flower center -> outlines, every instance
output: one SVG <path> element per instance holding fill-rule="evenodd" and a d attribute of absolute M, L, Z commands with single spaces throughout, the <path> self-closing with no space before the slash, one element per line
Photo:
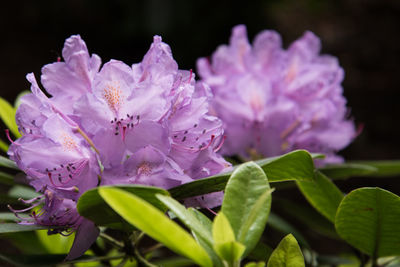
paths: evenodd
<path fill-rule="evenodd" d="M 142 162 L 137 168 L 137 175 L 143 175 L 147 176 L 151 175 L 152 171 L 152 169 L 150 165 L 146 162 Z"/>
<path fill-rule="evenodd" d="M 77 147 L 77 145 L 74 139 L 68 134 L 64 132 L 61 136 L 61 141 L 63 148 L 64 151 L 71 151 L 76 149 Z"/>
<path fill-rule="evenodd" d="M 118 82 L 114 84 L 110 84 L 106 86 L 103 91 L 103 96 L 107 103 L 110 108 L 117 112 L 120 108 L 124 102 L 124 97 L 122 91 Z"/>

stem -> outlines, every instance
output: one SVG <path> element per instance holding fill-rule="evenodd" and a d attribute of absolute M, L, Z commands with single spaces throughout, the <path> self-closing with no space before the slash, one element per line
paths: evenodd
<path fill-rule="evenodd" d="M 120 249 L 124 248 L 124 244 L 110 236 L 104 233 L 100 233 L 100 237 L 104 238 L 107 241 L 113 245 L 119 248 Z"/>

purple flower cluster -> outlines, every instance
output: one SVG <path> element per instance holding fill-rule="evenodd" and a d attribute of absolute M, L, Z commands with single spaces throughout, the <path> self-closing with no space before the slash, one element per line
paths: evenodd
<path fill-rule="evenodd" d="M 307 32 L 299 39 L 292 43 L 287 50 L 283 50 L 279 34 L 273 31 L 264 31 L 256 36 L 252 47 L 248 42 L 245 26 L 239 25 L 234 28 L 229 45 L 221 45 L 212 56 L 210 60 L 204 58 L 198 59 L 198 71 L 203 81 L 211 87 L 214 97 L 209 111 L 223 120 L 227 137 L 226 142 L 221 152 L 225 155 L 239 155 L 246 158 L 264 156 L 274 156 L 296 149 L 306 149 L 312 152 L 323 153 L 327 155 L 325 162 L 333 162 L 342 160 L 334 153 L 349 144 L 356 135 L 354 123 L 347 119 L 346 101 L 342 94 L 341 83 L 345 74 L 334 56 L 320 55 L 320 41 L 313 33 Z"/>
<path fill-rule="evenodd" d="M 83 192 L 99 185 L 126 184 L 141 184 L 161 187 L 166 189 L 220 172 L 230 165 L 215 152 L 220 149 L 224 140 L 222 122 L 208 113 L 208 104 L 212 95 L 209 87 L 200 82 L 196 83 L 192 71 L 179 70 L 168 45 L 162 42 L 160 37 L 156 35 L 149 50 L 140 63 L 129 66 L 120 61 L 112 60 L 104 64 L 100 70 L 101 60 L 97 55 L 90 56 L 84 41 L 77 35 L 66 40 L 62 53 L 65 61 L 45 65 L 42 70 L 41 83 L 51 97 L 47 97 L 40 89 L 33 74 L 27 74 L 32 93 L 23 97 L 16 115 L 16 121 L 23 136 L 11 145 L 9 155 L 26 174 L 30 184 L 38 191 L 44 193 L 41 197 L 26 201 L 32 208 L 41 205 L 40 209 L 32 212 L 30 219 L 23 219 L 22 223 L 54 226 L 59 233 L 70 229 L 78 231 L 69 259 L 80 256 L 97 237 L 98 231 L 93 223 L 79 216 L 76 209 L 76 202 Z M 190 199 L 191 203 L 200 206 L 214 206 L 220 203 L 221 194 L 214 194 L 204 198 Z"/>

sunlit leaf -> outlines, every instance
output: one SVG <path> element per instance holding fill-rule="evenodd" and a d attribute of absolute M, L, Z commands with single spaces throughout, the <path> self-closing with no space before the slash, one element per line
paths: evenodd
<path fill-rule="evenodd" d="M 109 187 L 99 187 L 99 193 L 104 200 L 120 215 L 127 221 L 154 239 L 162 243 L 167 247 L 179 254 L 188 257 L 201 266 L 212 266 L 211 260 L 203 248 L 185 231 L 177 224 L 165 216 L 165 214 L 147 202 L 135 195 L 120 189 Z"/>
<path fill-rule="evenodd" d="M 206 229 L 199 219 L 192 213 L 188 210 L 181 204 L 172 198 L 168 196 L 161 195 L 157 195 L 158 199 L 174 213 L 187 227 L 193 231 L 198 235 L 200 235 L 210 246 L 213 242 L 211 232 Z"/>
<path fill-rule="evenodd" d="M 224 212 L 220 212 L 216 216 L 212 225 L 212 231 L 213 239 L 215 243 L 222 243 L 235 241 L 235 235 L 231 226 L 227 218 L 223 213 Z"/>
<path fill-rule="evenodd" d="M 226 186 L 224 198 L 221 209 L 226 216 L 234 231 L 236 240 L 242 243 L 246 246 L 246 255 L 256 245 L 265 227 L 270 209 L 271 202 L 270 193 L 270 187 L 266 175 L 258 165 L 253 162 L 249 162 L 242 165 L 235 170 Z"/>
<path fill-rule="evenodd" d="M 303 255 L 299 246 L 296 240 L 293 235 L 289 234 L 281 241 L 276 249 L 272 253 L 269 259 L 267 266 L 270 267 L 304 267 L 305 265 Z"/>
<path fill-rule="evenodd" d="M 98 191 L 100 187 L 98 187 L 87 191 L 79 198 L 77 206 L 78 212 L 83 216 L 96 223 L 96 225 L 103 226 L 125 230 L 132 229 L 132 227 L 128 224 L 114 211 L 106 203 L 100 195 Z M 106 187 L 113 187 L 133 193 L 143 199 L 155 206 L 165 211 L 165 206 L 156 198 L 156 194 L 169 195 L 167 191 L 163 189 L 154 187 L 138 185 L 116 185 L 114 186 L 103 186 Z"/>
<path fill-rule="evenodd" d="M 0 97 L 0 118 L 13 134 L 13 135 L 18 138 L 22 136 L 21 135 L 18 130 L 18 127 L 15 121 L 15 119 L 16 109 L 9 103 L 4 99 Z"/>
<path fill-rule="evenodd" d="M 192 234 L 196 240 L 206 251 L 210 257 L 213 263 L 213 267 L 221 267 L 224 265 L 219 257 L 215 252 L 213 246 L 213 244 L 211 244 L 199 235 L 196 232 L 192 231 Z M 189 208 L 188 211 L 190 213 L 200 222 L 205 230 L 206 231 L 211 235 L 212 231 L 212 224 L 211 220 L 202 213 L 199 211 L 193 208 Z"/>
<path fill-rule="evenodd" d="M 0 150 L 5 151 L 3 152 L 7 152 L 9 148 L 8 144 L 2 140 L 0 138 Z"/>
<path fill-rule="evenodd" d="M 69 251 L 72 245 L 74 239 L 74 235 L 66 236 L 65 236 L 58 234 L 48 235 L 47 231 L 41 230 L 40 231 L 36 231 L 37 236 L 40 241 L 44 246 L 49 253 L 54 254 L 68 254 Z"/>

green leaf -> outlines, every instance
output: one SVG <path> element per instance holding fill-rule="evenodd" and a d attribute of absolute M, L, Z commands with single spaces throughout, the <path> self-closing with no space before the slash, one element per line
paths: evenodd
<path fill-rule="evenodd" d="M 281 156 L 271 158 L 267 158 L 256 162 L 265 172 L 268 178 L 269 182 L 274 182 L 294 180 L 297 181 L 309 181 L 313 179 L 314 175 L 314 166 L 313 159 L 309 152 L 302 150 L 297 150 Z M 313 154 L 318 158 L 321 156 L 317 154 Z"/>
<path fill-rule="evenodd" d="M 28 232 L 15 232 L 6 234 L 2 234 L 1 236 L 2 240 L 3 238 L 11 242 L 13 246 L 14 246 L 19 249 L 22 253 L 27 254 L 44 254 L 48 252 L 41 242 L 39 241 L 35 231 L 32 231 Z"/>
<path fill-rule="evenodd" d="M 296 239 L 298 240 L 301 245 L 308 247 L 310 247 L 308 243 L 304 237 L 295 227 L 285 220 L 276 214 L 271 212 L 269 215 L 267 223 L 269 226 L 282 233 L 287 235 L 288 234 L 293 234 Z"/>
<path fill-rule="evenodd" d="M 41 196 L 42 194 L 39 193 L 34 190 L 33 188 L 25 186 L 18 185 L 14 185 L 9 191 L 8 194 L 10 197 L 26 199 L 33 199 L 33 198 Z"/>
<path fill-rule="evenodd" d="M 5 157 L 0 155 L 0 167 L 5 167 L 14 169 L 19 170 L 19 169 L 15 163 L 16 162 L 12 161 Z"/>
<path fill-rule="evenodd" d="M 369 166 L 377 169 L 377 171 L 367 176 L 378 177 L 385 177 L 396 176 L 400 176 L 400 160 L 383 160 L 381 161 L 355 161 L 354 164 L 360 164 L 367 165 Z"/>
<path fill-rule="evenodd" d="M 366 164 L 348 163 L 342 163 L 340 164 L 328 165 L 319 169 L 320 173 L 321 172 L 332 179 L 345 179 L 350 177 L 361 176 L 373 175 L 377 173 L 378 169 L 375 167 Z"/>
<path fill-rule="evenodd" d="M 36 234 L 41 243 L 42 243 L 48 252 L 48 253 L 53 254 L 68 254 L 71 247 L 74 239 L 74 235 L 65 236 L 58 234 L 48 235 L 47 231 L 41 230 L 37 231 L 36 230 Z"/>
<path fill-rule="evenodd" d="M 221 209 L 228 219 L 235 234 L 236 240 L 242 243 L 246 246 L 245 256 L 252 250 L 257 243 L 265 227 L 270 209 L 271 204 L 270 187 L 266 175 L 258 165 L 253 162 L 244 163 L 234 171 L 225 189 L 225 194 Z"/>
<path fill-rule="evenodd" d="M 399 225 L 400 219 L 400 198 L 396 195 L 380 188 L 360 188 L 351 192 L 344 198 L 339 207 L 336 216 L 335 225 L 337 232 L 343 239 L 356 248 L 367 254 L 376 258 L 380 257 L 400 255 L 400 229 Z"/>
<path fill-rule="evenodd" d="M 0 172 L 0 182 L 1 184 L 10 185 L 14 184 L 14 179 L 13 175 L 7 174 L 9 173 Z"/>
<path fill-rule="evenodd" d="M 6 126 L 8 127 L 15 137 L 19 138 L 21 135 L 18 130 L 18 127 L 15 121 L 15 119 L 16 109 L 11 105 L 4 99 L 0 97 L 0 117 Z"/>
<path fill-rule="evenodd" d="M 97 187 L 85 192 L 78 201 L 77 206 L 78 212 L 83 216 L 94 222 L 99 226 L 106 226 L 119 229 L 126 230 L 132 229 L 132 227 L 128 224 L 114 211 L 108 206 L 100 195 L 98 190 L 102 187 Z M 163 189 L 155 187 L 136 185 L 117 185 L 115 186 L 102 186 L 105 188 L 118 188 L 125 191 L 130 192 L 145 200 L 151 204 L 162 210 L 165 210 L 164 205 L 160 202 L 156 196 L 156 194 L 169 195 L 167 191 Z"/>
<path fill-rule="evenodd" d="M 228 241 L 230 242 L 218 243 L 214 244 L 214 249 L 221 259 L 222 259 L 228 263 L 228 266 L 239 266 L 238 262 L 240 262 L 240 259 L 243 254 L 245 250 L 245 246 L 242 244 L 236 241 Z"/>
<path fill-rule="evenodd" d="M 169 267 L 180 267 L 193 266 L 193 261 L 189 259 L 180 257 L 175 257 L 177 258 L 171 258 L 159 260 L 154 262 L 154 263 L 156 266 Z"/>
<path fill-rule="evenodd" d="M 265 262 L 250 262 L 246 264 L 245 267 L 265 267 Z"/>
<path fill-rule="evenodd" d="M 0 222 L 10 221 L 15 222 L 20 221 L 15 215 L 14 213 L 10 212 L 0 212 Z"/>
<path fill-rule="evenodd" d="M 269 182 L 273 182 L 295 180 L 312 180 L 314 176 L 314 167 L 312 157 L 307 151 L 301 150 L 297 150 L 281 156 L 263 159 L 255 162 L 267 173 Z M 224 190 L 226 184 L 235 168 L 242 166 L 240 165 L 234 167 L 232 171 L 227 172 L 206 178 L 201 179 L 175 187 L 169 190 L 173 198 L 177 199 L 181 199 Z"/>
<path fill-rule="evenodd" d="M 76 263 L 95 262 L 99 262 L 103 260 L 108 260 L 119 259 L 125 256 L 124 255 L 114 256 L 113 257 L 107 256 L 92 256 L 82 255 L 79 259 L 71 261 L 64 261 L 66 254 L 45 254 L 25 255 L 17 254 L 19 255 L 14 255 L 0 254 L 0 260 L 4 261 L 11 264 L 15 266 L 24 267 L 31 267 L 36 266 L 41 267 L 54 266 L 58 266 L 58 264 L 64 264 L 61 266 L 69 266 Z"/>
<path fill-rule="evenodd" d="M 213 248 L 213 244 L 209 244 L 205 239 L 192 230 L 192 234 L 198 243 L 206 250 L 212 261 L 214 267 L 221 267 L 224 265 L 223 264 L 219 257 L 215 252 Z M 191 213 L 202 225 L 206 232 L 207 231 L 210 236 L 212 232 L 212 224 L 211 220 L 202 213 L 199 211 L 193 208 L 189 208 L 187 212 Z"/>
<path fill-rule="evenodd" d="M 5 151 L 3 152 L 7 152 L 9 148 L 8 144 L 4 142 L 4 141 L 0 139 L 0 150 Z"/>
<path fill-rule="evenodd" d="M 3 223 L 1 224 L 0 225 L 0 234 L 12 233 L 17 232 L 21 232 L 32 231 L 36 230 L 49 229 L 49 227 L 36 225 L 24 225 L 13 223 Z"/>
<path fill-rule="evenodd" d="M 211 232 L 207 229 L 205 227 L 193 213 L 188 210 L 180 203 L 169 196 L 157 195 L 157 198 L 175 214 L 186 226 L 198 235 L 202 237 L 209 245 L 212 245 L 213 241 L 211 234 Z"/>
<path fill-rule="evenodd" d="M 320 172 L 317 171 L 315 174 L 315 179 L 312 181 L 298 181 L 296 182 L 300 190 L 312 206 L 323 215 L 332 222 L 334 222 L 337 209 L 340 203 L 343 198 L 343 194 L 336 186 L 332 181 Z"/>
<path fill-rule="evenodd" d="M 235 241 L 235 235 L 231 226 L 227 218 L 223 213 L 224 212 L 219 212 L 221 213 L 218 213 L 214 220 L 212 227 L 212 231 L 213 239 L 215 243 L 225 243 Z"/>
<path fill-rule="evenodd" d="M 296 240 L 293 235 L 289 234 L 280 242 L 278 246 L 273 252 L 270 257 L 268 262 L 267 267 L 304 267 L 305 265 L 303 256 L 300 248 Z"/>
<path fill-rule="evenodd" d="M 212 263 L 209 257 L 203 248 L 185 231 L 177 224 L 168 218 L 159 210 L 147 202 L 135 195 L 120 189 L 109 187 L 100 187 L 98 191 L 102 198 L 120 215 L 127 221 L 151 237 L 177 253 L 189 258 L 201 266 L 212 266 Z"/>

